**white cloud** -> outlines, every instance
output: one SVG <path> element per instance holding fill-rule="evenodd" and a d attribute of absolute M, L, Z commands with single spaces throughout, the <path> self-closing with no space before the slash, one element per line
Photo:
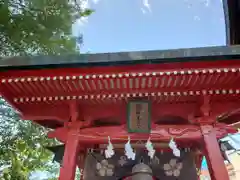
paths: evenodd
<path fill-rule="evenodd" d="M 146 10 L 143 8 L 141 8 L 142 13 L 145 14 L 146 14 Z"/>
<path fill-rule="evenodd" d="M 194 18 L 195 21 L 200 21 L 200 17 L 195 15 Z"/>
<path fill-rule="evenodd" d="M 151 11 L 151 7 L 149 1 L 150 0 L 143 0 L 143 5 L 150 11 Z"/>
<path fill-rule="evenodd" d="M 94 4 L 100 3 L 99 2 L 100 0 L 92 0 Z"/>
<path fill-rule="evenodd" d="M 147 13 L 148 12 L 146 11 L 151 12 L 151 6 L 149 2 L 149 0 L 143 0 L 143 6 L 145 7 L 141 8 L 142 13 L 145 14 Z"/>
<path fill-rule="evenodd" d="M 209 7 L 210 5 L 210 0 L 204 0 L 203 2 L 206 7 Z"/>

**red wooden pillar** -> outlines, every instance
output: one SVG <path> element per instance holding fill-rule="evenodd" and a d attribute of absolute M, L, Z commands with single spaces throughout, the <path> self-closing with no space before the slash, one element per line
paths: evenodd
<path fill-rule="evenodd" d="M 202 134 L 203 134 L 204 146 L 205 154 L 210 174 L 212 180 L 229 180 L 229 177 L 228 172 L 225 165 L 223 157 L 222 157 L 218 142 L 216 137 L 216 133 L 212 126 L 201 126 Z"/>
<path fill-rule="evenodd" d="M 62 166 L 60 170 L 60 173 L 59 180 L 74 180 L 75 178 L 76 169 L 77 163 L 77 158 L 79 147 L 79 139 L 77 133 L 78 132 L 70 131 L 68 135 L 68 137 L 67 141 L 65 145 L 65 149 Z"/>
<path fill-rule="evenodd" d="M 201 168 L 203 157 L 202 153 L 200 151 L 196 153 L 195 156 L 195 161 L 196 169 L 198 170 L 197 174 L 198 172 L 198 180 L 200 180 L 201 170 Z"/>

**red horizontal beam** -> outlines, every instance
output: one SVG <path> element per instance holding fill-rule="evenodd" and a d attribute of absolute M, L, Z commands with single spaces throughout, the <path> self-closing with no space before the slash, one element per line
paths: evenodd
<path fill-rule="evenodd" d="M 74 134 L 79 137 L 79 142 L 85 144 L 103 144 L 108 142 L 108 135 L 113 143 L 123 143 L 127 141 L 129 136 L 133 142 L 139 141 L 146 141 L 150 137 L 152 141 L 168 141 L 172 138 L 182 141 L 199 141 L 202 137 L 202 133 L 199 126 L 191 125 L 163 125 L 165 126 L 160 125 L 152 124 L 152 129 L 150 134 L 128 133 L 125 126 L 100 127 L 96 128 L 91 128 L 81 129 L 78 134 Z M 234 128 L 229 127 L 222 124 L 217 124 L 214 128 L 217 138 L 222 138 L 230 132 L 235 132 Z M 56 138 L 63 142 L 66 142 L 66 134 L 71 131 L 65 128 L 61 128 L 49 133 L 48 136 L 51 138 Z"/>

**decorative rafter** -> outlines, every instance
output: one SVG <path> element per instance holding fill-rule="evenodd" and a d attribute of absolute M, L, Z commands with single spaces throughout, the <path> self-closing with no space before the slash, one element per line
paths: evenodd
<path fill-rule="evenodd" d="M 13 76 L 10 78 L 5 77 L 1 79 L 0 86 L 6 90 L 11 97 L 14 103 L 43 102 L 69 100 L 89 100 L 114 101 L 132 98 L 158 98 L 161 102 L 161 98 L 170 99 L 181 97 L 205 95 L 234 95 L 240 93 L 240 87 L 236 83 L 240 78 L 240 68 L 233 68 L 201 68 L 159 71 L 134 71 L 114 73 L 110 71 L 106 73 L 86 73 L 82 74 L 76 73 L 65 73 L 65 75 L 39 76 L 29 74 L 21 77 Z"/>
<path fill-rule="evenodd" d="M 214 68 L 210 69 L 203 69 L 183 70 L 164 71 L 154 72 L 142 72 L 134 73 L 136 72 L 128 73 L 122 73 L 102 74 L 93 74 L 77 75 L 79 76 L 74 75 L 70 76 L 71 75 L 61 76 L 57 76 L 49 77 L 51 76 L 45 77 L 44 76 L 38 77 L 29 77 L 9 78 L 5 78 L 1 80 L 1 83 L 12 83 L 23 82 L 28 81 L 26 82 L 37 81 L 47 81 L 54 80 L 54 81 L 58 80 L 62 80 L 91 79 L 100 79 L 107 78 L 105 79 L 112 78 L 120 78 L 127 77 L 125 78 L 134 77 L 141 77 L 146 76 L 144 77 L 155 76 L 161 76 L 168 75 L 166 76 L 175 75 L 180 75 L 189 74 L 187 75 L 196 74 L 206 74 L 206 73 L 210 74 L 217 73 L 240 72 L 240 68 Z"/>
<path fill-rule="evenodd" d="M 134 97 L 141 97 L 168 96 L 189 96 L 209 95 L 217 95 L 234 94 L 238 94 L 240 93 L 240 89 L 232 90 L 234 89 L 225 90 L 227 89 L 224 89 L 220 90 L 208 90 L 194 91 L 174 92 L 162 92 L 142 93 L 128 93 L 122 94 L 124 93 L 118 94 L 99 94 L 95 95 L 95 94 L 75 96 L 60 96 L 40 97 L 24 97 L 14 98 L 14 102 L 22 103 L 25 102 L 31 102 L 50 101 L 56 101 L 67 100 L 86 99 L 105 99 L 122 98 L 129 97 L 127 98 Z"/>

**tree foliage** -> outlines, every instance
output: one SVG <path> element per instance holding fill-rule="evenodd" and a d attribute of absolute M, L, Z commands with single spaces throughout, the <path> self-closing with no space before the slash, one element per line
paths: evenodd
<path fill-rule="evenodd" d="M 17 113 L 2 99 L 0 99 L 0 136 L 0 164 L 1 170 L 0 175 L 0 179 L 2 178 L 6 180 L 24 180 L 29 178 L 30 173 L 36 170 L 44 170 L 48 168 L 48 164 L 46 162 L 51 158 L 51 154 L 43 147 L 46 145 L 51 145 L 55 144 L 55 141 L 47 138 L 46 135 L 46 129 L 43 128 L 35 124 L 33 124 L 29 121 L 22 121 Z"/>
<path fill-rule="evenodd" d="M 73 23 L 77 18 L 90 15 L 93 11 L 89 9 L 81 9 L 81 1 L 67 0 L 0 0 L 0 38 L 1 42 L 0 47 L 0 56 L 6 56 L 32 54 L 57 54 L 69 52 L 74 52 L 76 49 L 75 39 L 72 35 L 71 27 Z"/>
<path fill-rule="evenodd" d="M 77 19 L 83 16 L 89 16 L 93 11 L 89 9 L 81 9 L 81 0 L 77 1 L 65 0 L 0 0 L 0 57 L 22 55 L 47 54 L 45 55 L 68 53 L 77 53 L 75 39 L 71 34 L 72 23 Z M 25 180 L 29 179 L 30 174 L 38 170 L 43 171 L 49 170 L 53 172 L 54 168 L 50 163 L 52 156 L 44 147 L 48 145 L 52 145 L 56 143 L 54 140 L 51 140 L 46 137 L 46 133 L 47 129 L 42 128 L 42 127 L 25 120 L 21 120 L 19 114 L 12 109 L 1 97 L 0 100 L 0 179 L 9 180 Z"/>

